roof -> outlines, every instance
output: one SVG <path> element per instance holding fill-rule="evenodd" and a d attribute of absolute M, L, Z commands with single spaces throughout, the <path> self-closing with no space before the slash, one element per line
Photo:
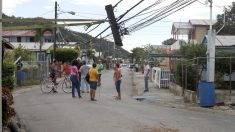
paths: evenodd
<path fill-rule="evenodd" d="M 191 23 L 191 25 L 195 25 L 208 26 L 210 25 L 210 20 L 208 19 L 191 19 L 190 18 L 189 23 Z M 216 22 L 216 20 L 212 20 L 212 24 L 213 26 Z"/>
<path fill-rule="evenodd" d="M 173 22 L 171 34 L 178 32 L 176 33 L 179 34 L 188 34 L 189 30 L 193 28 L 191 24 L 187 22 Z"/>
<path fill-rule="evenodd" d="M 36 31 L 30 30 L 8 30 L 10 31 L 6 30 L 4 31 L 2 31 L 3 36 L 35 36 L 36 35 Z"/>
<path fill-rule="evenodd" d="M 36 31 L 34 30 L 4 30 L 6 31 L 2 31 L 2 35 L 3 34 L 2 36 L 32 36 L 33 38 L 36 34 Z M 44 34 L 44 36 L 52 36 L 52 33 L 49 31 L 45 31 Z"/>
<path fill-rule="evenodd" d="M 235 46 L 235 36 L 229 36 L 217 35 L 216 38 L 215 42 L 215 46 L 220 47 L 224 47 Z M 208 39 L 207 36 L 207 34 L 204 38 L 202 43 L 206 43 L 206 45 L 208 41 L 206 40 Z"/>
<path fill-rule="evenodd" d="M 2 41 L 3 46 L 8 49 L 13 49 L 14 47 L 11 43 L 4 39 Z"/>
<path fill-rule="evenodd" d="M 152 44 L 153 48 L 158 49 L 169 49 L 171 47 L 167 45 L 153 45 Z"/>
<path fill-rule="evenodd" d="M 29 50 L 30 51 L 39 51 L 39 46 L 41 45 L 37 42 L 12 42 L 12 44 L 14 47 L 15 48 L 19 47 L 20 45 Z M 54 43 L 43 43 L 42 50 L 43 51 L 47 50 L 54 45 L 52 44 Z"/>

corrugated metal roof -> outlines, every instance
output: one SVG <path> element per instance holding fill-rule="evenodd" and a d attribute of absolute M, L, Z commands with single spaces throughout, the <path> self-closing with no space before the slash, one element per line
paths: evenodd
<path fill-rule="evenodd" d="M 176 28 L 185 28 L 188 29 L 193 27 L 189 24 L 191 23 L 185 22 L 173 22 L 173 26 Z"/>
<path fill-rule="evenodd" d="M 206 19 L 190 19 L 189 22 L 190 23 L 193 25 L 198 25 L 209 26 L 210 24 L 210 20 Z M 216 22 L 216 20 L 212 20 L 212 24 L 213 26 Z"/>
<path fill-rule="evenodd" d="M 36 35 L 36 31 L 32 30 L 4 30 L 6 31 L 2 31 L 4 37 L 5 36 L 35 36 Z"/>
<path fill-rule="evenodd" d="M 11 43 L 14 47 L 15 48 L 19 47 L 20 45 L 24 47 L 30 51 L 39 51 L 39 46 L 41 45 L 37 42 L 13 42 Z M 43 51 L 48 50 L 52 45 L 53 47 L 53 43 L 43 43 L 42 50 Z"/>
<path fill-rule="evenodd" d="M 217 35 L 216 38 L 216 46 L 235 46 L 235 36 L 227 36 Z"/>
<path fill-rule="evenodd" d="M 5 36 L 30 36 L 34 37 L 36 35 L 36 31 L 34 30 L 4 30 L 6 31 L 2 31 L 4 37 Z M 52 36 L 53 35 L 50 31 L 46 31 L 45 33 L 44 31 L 44 36 Z"/>
<path fill-rule="evenodd" d="M 223 47 L 224 45 L 224 47 L 235 46 L 235 36 L 229 36 L 217 35 L 216 38 L 215 42 L 215 46 L 219 47 Z M 204 38 L 202 43 L 203 43 L 207 44 L 208 42 L 208 37 L 207 34 Z"/>
<path fill-rule="evenodd" d="M 192 25 L 190 23 L 186 22 L 174 22 L 172 26 L 171 34 L 177 33 L 179 35 L 187 35 L 192 28 Z"/>

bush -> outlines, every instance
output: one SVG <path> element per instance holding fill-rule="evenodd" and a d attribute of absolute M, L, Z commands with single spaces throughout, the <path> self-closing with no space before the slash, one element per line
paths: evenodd
<path fill-rule="evenodd" d="M 12 90 L 15 86 L 15 79 L 14 75 L 16 68 L 16 66 L 12 63 L 5 62 L 3 63 L 2 78 L 2 86 L 8 88 Z"/>
<path fill-rule="evenodd" d="M 70 62 L 78 57 L 79 53 L 74 49 L 68 48 L 57 48 L 56 50 L 56 54 L 55 59 L 59 61 L 68 62 Z M 50 52 L 53 54 L 53 52 L 53 51 Z M 53 56 L 54 56 L 54 55 L 51 55 Z"/>
<path fill-rule="evenodd" d="M 13 108 L 10 106 L 14 103 L 13 98 L 13 97 L 10 90 L 7 88 L 2 88 L 2 122 L 5 127 L 9 121 L 10 118 L 14 116 L 15 116 L 16 113 L 15 112 L 14 108 Z"/>

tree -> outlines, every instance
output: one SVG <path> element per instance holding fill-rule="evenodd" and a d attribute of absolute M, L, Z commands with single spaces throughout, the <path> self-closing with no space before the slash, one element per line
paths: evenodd
<path fill-rule="evenodd" d="M 217 32 L 224 24 L 224 16 L 225 14 L 225 25 L 223 29 L 218 33 L 221 35 L 235 35 L 235 2 L 233 2 L 231 6 L 230 5 L 228 10 L 226 10 L 226 14 L 222 13 L 224 14 L 222 14 L 217 15 L 217 22 L 214 26 L 214 27 L 216 30 Z"/>
<path fill-rule="evenodd" d="M 134 58 L 136 63 L 141 63 L 141 61 L 147 59 L 148 55 L 144 48 L 138 47 L 135 48 L 134 47 L 132 51 L 131 49 L 132 55 L 131 53 L 132 61 Z"/>
<path fill-rule="evenodd" d="M 172 45 L 173 44 L 178 40 L 171 38 L 169 39 L 168 39 L 162 42 L 163 45 Z"/>
<path fill-rule="evenodd" d="M 95 53 L 93 49 L 93 45 L 91 41 L 90 41 L 88 45 L 87 53 L 87 57 L 90 59 L 92 59 L 93 58 Z"/>
<path fill-rule="evenodd" d="M 14 58 L 16 59 L 20 57 L 21 55 L 21 59 L 24 61 L 29 61 L 30 59 L 30 53 L 27 49 L 26 50 L 24 46 L 19 45 L 19 47 L 15 48 L 14 51 Z"/>

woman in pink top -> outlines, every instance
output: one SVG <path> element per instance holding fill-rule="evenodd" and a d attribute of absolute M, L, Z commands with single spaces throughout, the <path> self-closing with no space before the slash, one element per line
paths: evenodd
<path fill-rule="evenodd" d="M 75 98 L 76 97 L 75 94 L 75 87 L 77 90 L 79 99 L 80 98 L 82 98 L 80 92 L 80 88 L 78 79 L 77 74 L 78 76 L 77 62 L 78 61 L 74 60 L 72 62 L 71 72 L 69 73 L 71 74 L 70 78 L 72 82 L 72 97 Z"/>

